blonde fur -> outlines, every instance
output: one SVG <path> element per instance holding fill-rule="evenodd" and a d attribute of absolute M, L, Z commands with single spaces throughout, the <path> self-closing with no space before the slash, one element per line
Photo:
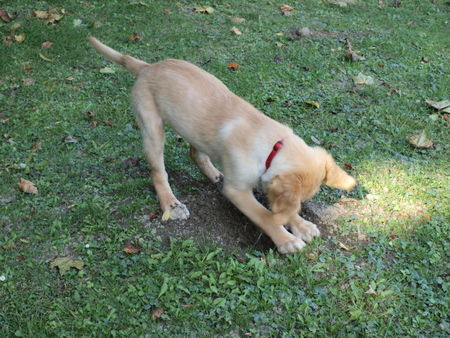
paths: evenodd
<path fill-rule="evenodd" d="M 310 147 L 289 128 L 273 120 L 261 113 L 250 104 L 230 91 L 220 80 L 192 64 L 182 60 L 167 60 L 152 64 L 119 53 L 90 36 L 89 41 L 98 52 L 110 60 L 123 66 L 137 77 L 132 92 L 132 98 L 137 120 L 143 135 L 144 151 L 151 168 L 151 177 L 163 211 L 173 219 L 184 219 L 189 217 L 189 211 L 174 195 L 169 184 L 163 158 L 164 140 L 163 124 L 168 123 L 191 145 L 190 156 L 204 174 L 213 182 L 217 183 L 223 178 L 224 182 L 223 193 L 272 239 L 281 253 L 291 253 L 301 250 L 307 241 L 320 234 L 316 226 L 298 216 L 300 203 L 314 195 L 322 183 L 338 188 L 349 189 L 355 187 L 356 181 L 336 165 L 332 157 L 323 149 Z M 266 209 L 254 197 L 252 190 L 261 180 L 266 187 L 271 210 Z M 284 145 L 274 158 L 269 169 L 265 169 L 265 161 L 273 146 L 280 139 L 284 139 Z M 213 164 L 221 165 L 223 175 Z M 292 233 L 288 232 L 284 226 L 290 227 Z"/>

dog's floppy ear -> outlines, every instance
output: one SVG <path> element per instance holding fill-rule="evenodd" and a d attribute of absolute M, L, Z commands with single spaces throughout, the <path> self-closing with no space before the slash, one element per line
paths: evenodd
<path fill-rule="evenodd" d="M 277 175 L 272 179 L 268 186 L 267 196 L 269 201 L 270 207 L 272 211 L 279 220 L 280 224 L 285 224 L 293 214 L 298 212 L 300 208 L 301 199 L 302 179 L 300 175 L 293 173 L 288 173 L 290 174 Z"/>
<path fill-rule="evenodd" d="M 353 189 L 356 185 L 356 180 L 348 174 L 336 164 L 334 160 L 330 154 L 326 154 L 325 161 L 325 172 L 326 170 L 324 181 L 325 184 L 333 188 L 337 188 L 347 190 Z"/>

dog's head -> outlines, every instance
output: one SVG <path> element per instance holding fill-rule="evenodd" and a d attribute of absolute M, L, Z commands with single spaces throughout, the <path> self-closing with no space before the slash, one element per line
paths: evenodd
<path fill-rule="evenodd" d="M 267 187 L 267 194 L 271 209 L 274 214 L 279 216 L 280 223 L 285 224 L 293 214 L 298 213 L 300 207 L 300 203 L 312 197 L 319 189 L 322 183 L 334 188 L 338 188 L 346 190 L 350 190 L 354 188 L 357 181 L 337 165 L 331 155 L 321 148 L 312 148 L 312 157 L 307 161 L 303 160 L 300 169 L 287 172 L 275 175 L 269 183 Z"/>

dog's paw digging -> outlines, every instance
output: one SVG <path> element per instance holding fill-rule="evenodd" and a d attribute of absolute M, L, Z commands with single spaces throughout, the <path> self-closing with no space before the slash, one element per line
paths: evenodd
<path fill-rule="evenodd" d="M 293 253 L 301 251 L 306 245 L 306 243 L 302 240 L 298 238 L 297 239 L 282 244 L 278 246 L 278 250 L 280 253 L 285 254 Z"/>
<path fill-rule="evenodd" d="M 169 220 L 184 220 L 189 218 L 190 214 L 187 208 L 184 204 L 180 203 L 175 203 L 177 204 L 170 205 L 170 207 L 164 211 L 163 216 L 163 221 Z"/>
<path fill-rule="evenodd" d="M 306 242 L 310 242 L 312 241 L 314 237 L 316 237 L 320 236 L 320 232 L 316 225 L 312 222 L 306 221 L 303 220 L 302 222 L 294 223 L 289 224 L 289 227 L 292 233 L 297 237 L 301 239 Z"/>

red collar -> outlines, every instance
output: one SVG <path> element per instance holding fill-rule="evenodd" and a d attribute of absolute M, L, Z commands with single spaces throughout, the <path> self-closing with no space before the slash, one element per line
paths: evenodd
<path fill-rule="evenodd" d="M 280 140 L 276 142 L 271 152 L 267 158 L 265 164 L 266 171 L 269 168 L 273 159 L 278 152 L 283 146 L 283 140 Z"/>

